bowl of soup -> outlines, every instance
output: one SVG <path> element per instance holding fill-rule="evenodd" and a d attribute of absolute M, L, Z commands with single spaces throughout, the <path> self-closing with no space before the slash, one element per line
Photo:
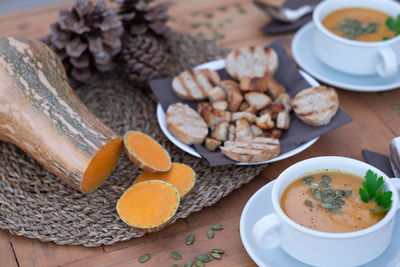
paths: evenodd
<path fill-rule="evenodd" d="M 388 17 L 392 17 L 396 19 L 400 12 L 400 4 L 394 1 L 386 0 L 374 1 L 376 0 L 329 0 L 327 1 L 322 1 L 316 8 L 313 14 L 313 22 L 315 26 L 313 45 L 316 53 L 318 57 L 322 62 L 336 70 L 349 74 L 358 75 L 378 75 L 382 77 L 390 77 L 395 76 L 398 72 L 398 66 L 400 62 L 400 37 L 385 24 Z"/>
<path fill-rule="evenodd" d="M 342 157 L 327 156 L 308 159 L 294 164 L 280 174 L 272 188 L 271 200 L 274 208 L 274 212 L 266 215 L 255 224 L 252 230 L 253 237 L 261 247 L 271 249 L 279 246 L 293 257 L 305 263 L 317 266 L 356 266 L 367 263 L 380 255 L 387 247 L 390 242 L 394 224 L 394 218 L 399 206 L 398 190 L 400 189 L 400 179 L 390 179 L 381 171 L 366 163 L 353 159 Z M 363 202 L 358 191 L 363 187 L 364 177 L 368 170 L 374 173 L 384 181 L 384 190 L 392 192 L 392 205 L 387 211 L 379 213 L 373 212 L 382 208 L 373 201 Z"/>

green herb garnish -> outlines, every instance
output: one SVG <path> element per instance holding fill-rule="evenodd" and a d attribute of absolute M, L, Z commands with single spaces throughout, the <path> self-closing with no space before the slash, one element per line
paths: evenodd
<path fill-rule="evenodd" d="M 366 24 L 358 20 L 349 18 L 344 18 L 340 23 L 339 25 L 333 28 L 333 29 L 344 33 L 348 38 L 353 40 L 355 39 L 359 36 L 370 33 L 374 33 L 378 31 L 379 24 L 374 22 L 373 22 Z"/>
<path fill-rule="evenodd" d="M 398 104 L 394 104 L 393 103 L 392 108 L 396 110 L 400 109 L 400 105 Z"/>
<path fill-rule="evenodd" d="M 378 174 L 368 169 L 364 177 L 366 179 L 362 183 L 362 188 L 359 189 L 359 193 L 360 197 L 363 202 L 369 202 L 369 200 L 374 199 L 379 206 L 384 208 L 379 210 L 374 209 L 370 209 L 371 212 L 376 213 L 383 213 L 389 210 L 391 206 L 392 202 L 391 198 L 393 193 L 390 191 L 384 191 L 384 181 L 381 175 L 378 179 Z"/>
<path fill-rule="evenodd" d="M 400 34 L 400 14 L 399 16 L 398 14 L 397 19 L 390 16 L 386 19 L 385 23 L 386 25 L 389 29 L 390 30 L 394 32 L 396 36 Z"/>

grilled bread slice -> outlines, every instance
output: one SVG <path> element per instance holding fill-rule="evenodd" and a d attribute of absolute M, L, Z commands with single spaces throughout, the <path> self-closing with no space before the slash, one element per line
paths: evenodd
<path fill-rule="evenodd" d="M 304 122 L 310 125 L 315 126 L 319 126 L 328 124 L 334 116 L 338 110 L 339 106 L 339 99 L 335 89 L 329 87 L 323 86 L 318 87 L 313 87 L 303 90 L 296 95 L 292 102 L 293 108 L 298 118 Z"/>
<path fill-rule="evenodd" d="M 245 94 L 244 98 L 250 105 L 251 106 L 255 106 L 257 110 L 259 110 L 263 108 L 272 103 L 272 99 L 270 97 L 263 93 L 257 92 L 252 92 Z"/>
<path fill-rule="evenodd" d="M 208 97 L 207 92 L 220 84 L 220 77 L 218 73 L 211 70 L 204 69 L 200 70 L 188 70 L 181 73 L 173 79 L 172 83 L 172 87 L 175 94 L 179 97 L 186 100 L 203 100 Z"/>
<path fill-rule="evenodd" d="M 247 136 L 245 137 L 239 138 L 233 141 L 226 141 L 220 148 L 223 154 L 229 158 L 235 161 L 242 162 L 253 163 L 266 161 L 276 157 L 280 154 L 280 145 L 279 140 L 271 138 Z"/>
<path fill-rule="evenodd" d="M 244 77 L 263 77 L 267 75 L 267 74 L 274 75 L 278 68 L 279 62 L 278 57 L 276 53 L 273 49 L 269 48 L 265 48 L 260 46 L 248 46 L 250 47 L 245 47 L 234 50 L 227 56 L 226 61 L 226 70 L 230 76 L 237 80 L 240 80 Z"/>
<path fill-rule="evenodd" d="M 180 103 L 176 103 L 169 106 L 167 110 L 166 115 L 167 128 L 177 139 L 186 144 L 201 144 L 207 136 L 208 132 L 208 128 L 206 123 L 200 115 L 194 110 L 185 104 Z"/>

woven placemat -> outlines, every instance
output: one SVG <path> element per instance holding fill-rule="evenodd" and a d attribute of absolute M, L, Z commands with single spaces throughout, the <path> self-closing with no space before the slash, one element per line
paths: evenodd
<path fill-rule="evenodd" d="M 87 194 L 80 193 L 70 187 L 54 175 L 48 172 L 29 156 L 12 144 L 0 142 L 0 227 L 8 230 L 13 234 L 61 244 L 92 246 L 107 245 L 137 237 L 141 237 L 143 233 L 134 230 L 120 220 L 115 208 L 117 201 L 124 191 L 130 186 L 140 170 L 132 164 L 124 153 L 121 158 L 115 171 L 105 184 L 93 193 Z M 120 70 L 105 77 L 95 85 L 77 88 L 76 93 L 101 120 L 121 134 L 129 130 L 143 131 L 158 140 L 169 152 L 173 161 L 182 162 L 191 166 L 197 172 L 197 180 L 194 193 L 190 194 L 181 204 L 173 222 L 179 218 L 185 218 L 190 214 L 215 203 L 235 189 L 253 179 L 265 166 L 237 166 L 209 167 L 205 161 L 194 157 L 184 152 L 169 142 L 159 128 L 156 119 L 156 103 L 150 93 L 142 89 L 136 88 L 121 78 Z M 173 63 L 169 68 L 171 75 L 204 62 L 223 56 L 227 51 L 211 42 L 189 35 L 174 33 L 168 40 Z"/>

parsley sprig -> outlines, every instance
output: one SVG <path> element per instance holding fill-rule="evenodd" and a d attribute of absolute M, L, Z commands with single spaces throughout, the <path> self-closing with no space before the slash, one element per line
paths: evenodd
<path fill-rule="evenodd" d="M 364 177 L 366 179 L 362 183 L 362 188 L 359 189 L 359 193 L 360 197 L 363 202 L 367 202 L 372 199 L 374 199 L 378 205 L 383 208 L 378 210 L 374 209 L 370 209 L 371 212 L 376 213 L 383 213 L 389 210 L 392 204 L 392 191 L 384 191 L 384 181 L 382 176 L 378 178 L 378 174 L 368 169 Z"/>

